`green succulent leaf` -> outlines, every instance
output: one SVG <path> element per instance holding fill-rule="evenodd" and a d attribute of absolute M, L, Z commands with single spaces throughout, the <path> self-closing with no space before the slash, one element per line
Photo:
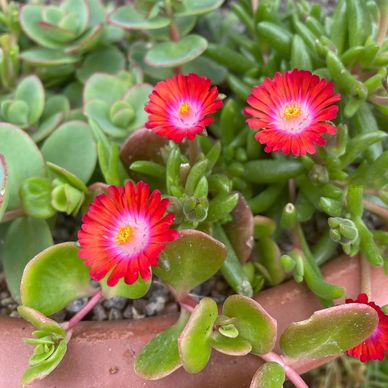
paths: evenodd
<path fill-rule="evenodd" d="M 250 388 L 282 388 L 285 381 L 285 372 L 283 367 L 279 364 L 275 362 L 267 362 L 262 365 L 256 372 L 251 383 Z"/>
<path fill-rule="evenodd" d="M 89 126 L 83 122 L 79 121 L 70 121 L 63 124 L 51 135 L 47 138 L 42 147 L 42 152 L 46 160 L 62 167 L 74 174 L 81 180 L 86 183 L 90 178 L 95 168 L 97 160 L 97 147 L 91 130 Z"/>
<path fill-rule="evenodd" d="M 84 182 L 81 180 L 76 176 L 62 167 L 59 166 L 55 164 L 48 162 L 47 161 L 47 166 L 50 172 L 62 182 L 67 183 L 71 186 L 81 191 L 85 194 L 88 194 L 88 189 Z"/>
<path fill-rule="evenodd" d="M 109 276 L 109 273 L 104 279 L 99 282 L 101 286 L 103 295 L 105 299 L 111 298 L 116 296 L 123 297 L 130 299 L 137 299 L 143 297 L 148 291 L 152 283 L 152 279 L 148 280 L 144 280 L 140 277 L 136 282 L 130 285 L 125 283 L 124 279 L 120 279 L 116 286 L 112 287 L 108 286 L 106 282 Z"/>
<path fill-rule="evenodd" d="M 30 137 L 25 132 L 10 124 L 6 123 L 0 123 L 0 138 L 2 139 L 0 143 L 0 154 L 3 154 L 7 162 L 8 176 L 8 188 L 9 192 L 8 209 L 12 210 L 20 206 L 19 190 L 24 180 L 32 176 L 41 176 L 45 175 L 45 164 L 42 155 L 37 147 Z"/>
<path fill-rule="evenodd" d="M 55 245 L 45 250 L 34 257 L 27 265 L 23 274 L 21 285 L 21 300 L 24 305 L 35 309 L 47 315 L 51 315 L 65 307 L 69 303 L 78 298 L 92 295 L 93 290 L 90 284 L 89 270 L 78 256 L 78 248 L 75 243 L 69 242 Z"/>
<path fill-rule="evenodd" d="M 229 338 L 219 333 L 214 332 L 212 336 L 212 347 L 216 350 L 220 352 L 228 355 L 237 356 L 242 356 L 250 353 L 252 349 L 250 342 L 244 339 L 239 336 L 235 338 Z"/>
<path fill-rule="evenodd" d="M 232 295 L 225 300 L 223 307 L 223 314 L 229 317 L 234 317 L 238 319 L 234 324 L 238 331 L 240 337 L 249 341 L 252 346 L 252 352 L 258 354 L 264 354 L 271 351 L 275 345 L 277 329 L 277 323 L 257 302 L 250 298 L 240 295 Z"/>
<path fill-rule="evenodd" d="M 77 55 L 70 55 L 65 53 L 61 50 L 57 50 L 46 48 L 33 48 L 24 51 L 20 54 L 20 58 L 24 61 L 28 63 L 36 65 L 49 66 L 72 64 L 79 62 L 81 59 L 81 57 Z"/>
<path fill-rule="evenodd" d="M 210 236 L 202 232 L 195 230 L 184 230 L 180 232 L 180 239 L 169 243 L 166 248 L 161 254 L 158 266 L 154 268 L 154 273 L 164 281 L 175 289 L 177 293 L 183 295 L 212 276 L 219 270 L 223 263 L 226 256 L 226 250 L 224 245 Z"/>
<path fill-rule="evenodd" d="M 221 84 L 226 79 L 227 73 L 226 68 L 218 64 L 214 61 L 209 58 L 202 56 L 200 56 L 182 66 L 182 73 L 185 74 L 195 73 L 206 77 L 209 79 L 211 79 L 214 84 Z"/>
<path fill-rule="evenodd" d="M 179 354 L 178 345 L 178 338 L 183 330 L 190 316 L 186 310 L 182 310 L 179 320 L 171 327 L 158 335 L 153 339 L 137 354 L 134 366 L 135 371 L 140 377 L 151 380 L 156 380 L 164 377 L 170 374 L 182 365 Z"/>
<path fill-rule="evenodd" d="M 8 203 L 9 194 L 8 179 L 8 175 L 6 159 L 5 159 L 4 155 L 0 154 L 0 221 L 1 221 Z"/>
<path fill-rule="evenodd" d="M 178 341 L 179 352 L 180 354 L 184 369 L 190 373 L 198 373 L 205 368 L 211 356 L 213 327 L 218 315 L 218 310 L 216 302 L 213 299 L 205 297 L 200 302 L 195 308 L 185 328 L 181 334 Z"/>
<path fill-rule="evenodd" d="M 112 24 L 125 29 L 134 30 L 147 30 L 158 29 L 166 27 L 170 24 L 170 20 L 165 17 L 158 16 L 147 18 L 145 14 L 137 10 L 131 5 L 120 7 L 113 12 L 110 16 L 110 20 Z"/>
<path fill-rule="evenodd" d="M 200 15 L 208 13 L 218 8 L 223 4 L 224 0 L 198 0 L 194 1 L 188 0 L 182 0 L 177 7 L 176 14 L 177 16 Z"/>
<path fill-rule="evenodd" d="M 24 217 L 14 220 L 11 224 L 5 236 L 4 247 L 2 252 L 3 264 L 8 287 L 12 295 L 16 300 L 20 300 L 20 286 L 23 272 L 29 260 L 41 251 L 52 245 L 53 241 L 50 229 L 46 221 L 28 217 Z"/>
<path fill-rule="evenodd" d="M 144 59 L 145 63 L 153 67 L 170 67 L 179 66 L 188 62 L 189 62 L 198 57 L 205 51 L 208 45 L 206 39 L 198 35 L 191 34 L 176 42 L 165 42 L 156 44 L 149 50 Z"/>
<path fill-rule="evenodd" d="M 361 343 L 374 332 L 378 323 L 378 317 L 374 309 L 367 305 L 352 303 L 338 306 L 318 311 L 313 314 L 309 319 L 302 321 L 293 323 L 288 326 L 280 338 L 280 345 L 284 354 L 293 358 L 316 358 L 337 355 Z"/>

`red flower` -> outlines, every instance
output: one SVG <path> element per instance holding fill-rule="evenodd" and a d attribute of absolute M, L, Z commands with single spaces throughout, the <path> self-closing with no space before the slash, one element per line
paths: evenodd
<path fill-rule="evenodd" d="M 382 311 L 380 307 L 373 302 L 368 302 L 368 295 L 361 293 L 356 300 L 350 299 L 346 299 L 346 303 L 359 303 L 366 304 L 373 308 L 378 313 L 378 325 L 374 333 L 359 345 L 347 351 L 347 354 L 359 359 L 363 362 L 374 360 L 384 360 L 385 351 L 388 350 L 388 316 Z"/>
<path fill-rule="evenodd" d="M 256 139 L 261 143 L 266 145 L 265 152 L 276 152 L 280 151 L 286 154 L 302 155 L 315 153 L 315 145 L 322 146 L 326 144 L 322 134 L 336 134 L 336 127 L 325 121 L 335 119 L 338 109 L 334 103 L 340 100 L 340 94 L 334 94 L 334 85 L 308 71 L 294 69 L 285 73 L 276 73 L 273 79 L 266 78 L 263 84 L 253 88 L 247 101 L 250 107 L 245 108 L 244 112 L 253 117 L 246 120 L 248 124 L 252 129 L 262 129 L 256 135 Z"/>
<path fill-rule="evenodd" d="M 222 107 L 222 101 L 218 99 L 218 92 L 217 87 L 211 87 L 211 81 L 204 77 L 201 77 L 196 74 L 184 75 L 180 74 L 159 82 L 158 82 L 149 97 L 145 110 L 149 115 L 146 127 L 155 131 L 158 135 L 166 137 L 177 142 L 181 142 L 186 137 L 190 140 L 194 139 L 196 135 L 204 131 L 205 127 L 213 122 L 214 118 L 208 116 Z"/>
<path fill-rule="evenodd" d="M 136 185 L 130 182 L 123 187 L 109 186 L 107 194 L 98 195 L 90 206 L 88 213 L 84 215 L 82 227 L 78 234 L 79 242 L 81 247 L 79 255 L 91 269 L 90 274 L 94 280 L 99 281 L 110 273 L 107 283 L 110 287 L 116 285 L 120 278 L 124 278 L 127 284 L 132 284 L 137 280 L 139 275 L 147 281 L 151 278 L 150 266 L 156 266 L 160 252 L 164 249 L 167 242 L 174 240 L 178 237 L 177 231 L 170 229 L 174 219 L 174 214 L 170 213 L 165 215 L 169 203 L 168 199 L 161 199 L 160 191 L 156 190 L 151 193 L 148 185 L 141 181 Z"/>

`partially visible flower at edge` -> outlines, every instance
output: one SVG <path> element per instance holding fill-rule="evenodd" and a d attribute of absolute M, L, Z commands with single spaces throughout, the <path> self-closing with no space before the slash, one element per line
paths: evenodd
<path fill-rule="evenodd" d="M 378 313 L 378 325 L 374 333 L 361 343 L 353 348 L 348 350 L 347 354 L 359 359 L 363 362 L 366 362 L 372 360 L 383 360 L 385 353 L 388 349 L 388 316 L 382 311 L 381 307 L 377 305 L 373 302 L 368 300 L 368 296 L 364 293 L 358 295 L 357 300 L 350 299 L 346 299 L 345 303 L 357 303 L 366 304 L 373 308 Z"/>
<path fill-rule="evenodd" d="M 251 129 L 260 129 L 255 138 L 262 144 L 266 145 L 265 152 L 276 152 L 280 151 L 286 154 L 292 153 L 297 156 L 316 153 L 315 145 L 322 146 L 326 144 L 323 134 L 335 135 L 336 127 L 325 121 L 335 119 L 339 107 L 333 104 L 340 100 L 340 94 L 334 94 L 334 87 L 333 83 L 320 78 L 308 71 L 295 69 L 284 73 L 276 73 L 273 79 L 268 78 L 264 80 L 263 84 L 253 88 L 247 100 L 250 107 L 246 107 L 244 112 L 251 117 L 246 120 Z"/>
<path fill-rule="evenodd" d="M 83 259 L 86 265 L 91 268 L 90 275 L 94 280 L 99 281 L 109 273 L 107 284 L 113 287 L 122 277 L 127 284 L 132 284 L 138 279 L 139 275 L 146 281 L 152 277 L 150 267 L 157 265 L 160 252 L 164 249 L 167 243 L 178 238 L 178 231 L 170 229 L 175 217 L 173 213 L 165 214 L 169 203 L 169 199 L 161 199 L 161 194 L 159 190 L 155 190 L 151 193 L 148 185 L 143 182 L 135 184 L 129 182 L 123 187 L 110 186 L 107 193 L 97 196 L 84 216 L 82 225 L 78 235 L 80 246 L 79 256 Z"/>
<path fill-rule="evenodd" d="M 205 77 L 194 74 L 185 75 L 179 74 L 165 80 L 157 83 L 149 97 L 149 101 L 145 107 L 145 111 L 149 114 L 146 128 L 152 129 L 157 134 L 168 138 L 177 142 L 181 142 L 186 137 L 190 140 L 194 139 L 196 135 L 202 133 L 208 125 L 214 121 L 214 117 L 207 117 L 222 107 L 223 103 L 218 97 L 218 90 L 216 86 L 211 88 L 211 81 Z"/>

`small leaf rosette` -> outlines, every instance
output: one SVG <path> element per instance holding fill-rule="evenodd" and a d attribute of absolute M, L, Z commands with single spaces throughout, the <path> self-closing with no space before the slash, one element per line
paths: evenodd
<path fill-rule="evenodd" d="M 262 85 L 257 86 L 252 89 L 247 101 L 250 107 L 245 108 L 245 113 L 253 117 L 247 119 L 247 123 L 252 129 L 260 129 L 255 138 L 262 144 L 266 145 L 265 152 L 282 152 L 286 154 L 292 153 L 297 156 L 316 153 L 316 145 L 321 146 L 325 145 L 324 134 L 336 134 L 336 127 L 325 121 L 335 119 L 339 107 L 334 104 L 340 100 L 340 94 L 334 94 L 334 84 L 322 79 L 308 71 L 295 69 L 284 73 L 276 73 L 273 79 L 267 78 Z"/>
<path fill-rule="evenodd" d="M 169 241 L 173 241 L 178 237 L 178 233 L 170 228 L 174 220 L 174 213 L 165 214 L 169 203 L 169 199 L 161 199 L 160 191 L 156 190 L 150 192 L 149 186 L 143 182 L 135 184 L 129 182 L 123 187 L 110 186 L 107 193 L 97 196 L 84 217 L 82 227 L 78 234 L 79 242 L 81 247 L 79 255 L 91 269 L 90 274 L 94 280 L 99 281 L 109 273 L 107 281 L 108 286 L 115 286 L 122 277 L 128 285 L 137 281 L 140 275 L 142 279 L 149 280 L 152 276 L 150 266 L 157 266 L 159 255 Z"/>

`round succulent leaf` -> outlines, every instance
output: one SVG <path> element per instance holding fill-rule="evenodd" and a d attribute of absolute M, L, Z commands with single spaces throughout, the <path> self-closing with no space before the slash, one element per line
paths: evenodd
<path fill-rule="evenodd" d="M 22 185 L 20 189 L 20 197 L 22 202 L 22 206 L 26 214 L 31 216 L 35 218 L 41 218 L 46 219 L 52 217 L 56 213 L 55 209 L 51 205 L 51 193 L 53 188 L 51 180 L 45 177 L 32 177 L 25 180 Z"/>
<path fill-rule="evenodd" d="M 54 333 L 62 336 L 66 336 L 66 332 L 62 326 L 55 321 L 47 317 L 40 312 L 29 307 L 21 305 L 22 306 L 18 306 L 17 310 L 20 316 L 32 324 L 36 328 L 43 331 L 50 333 Z"/>
<path fill-rule="evenodd" d="M 61 10 L 63 10 L 65 15 L 69 15 L 70 22 L 78 24 L 76 29 L 78 34 L 82 33 L 87 27 L 90 19 L 91 8 L 90 10 L 89 5 L 89 0 L 64 0 L 61 5 Z"/>
<path fill-rule="evenodd" d="M 65 54 L 75 54 L 77 55 L 85 52 L 95 47 L 99 41 L 103 28 L 103 23 L 95 26 L 89 30 L 78 39 L 65 49 Z"/>
<path fill-rule="evenodd" d="M 258 354 L 264 354 L 270 352 L 273 348 L 275 344 L 277 332 L 277 325 L 276 320 L 271 317 L 263 308 L 261 305 L 252 299 L 241 295 L 232 295 L 225 300 L 223 307 L 223 314 L 227 316 L 237 318 L 237 320 L 234 324 L 239 332 L 239 336 L 249 341 L 252 346 L 252 352 Z"/>
<path fill-rule="evenodd" d="M 226 256 L 226 249 L 224 245 L 207 234 L 196 230 L 181 230 L 179 240 L 168 243 L 166 249 L 161 253 L 158 266 L 154 268 L 154 273 L 164 281 L 175 289 L 178 294 L 183 295 L 192 289 L 205 281 L 215 274 L 221 268 Z"/>
<path fill-rule="evenodd" d="M 145 379 L 150 380 L 158 380 L 172 373 L 182 365 L 180 358 L 178 347 L 178 339 L 188 320 L 190 315 L 187 311 L 183 309 L 177 322 L 172 326 L 152 339 L 136 356 L 134 367 L 136 374 Z"/>
<path fill-rule="evenodd" d="M 86 104 L 84 108 L 84 112 L 89 119 L 95 121 L 104 133 L 112 137 L 117 138 L 122 138 L 128 135 L 128 131 L 125 127 L 125 129 L 113 124 L 111 120 L 110 113 L 110 108 L 105 102 L 97 100 L 93 100 Z"/>
<path fill-rule="evenodd" d="M 42 379 L 51 373 L 59 364 L 63 358 L 66 353 L 67 349 L 67 344 L 65 340 L 62 340 L 55 349 L 55 350 L 47 359 L 40 363 L 36 365 L 30 365 L 24 373 L 22 378 L 22 382 L 23 386 L 28 385 L 38 380 Z"/>
<path fill-rule="evenodd" d="M 147 103 L 149 96 L 153 89 L 153 87 L 149 84 L 139 84 L 130 88 L 124 97 L 124 101 L 125 101 L 132 106 L 135 112 L 135 117 L 131 122 L 129 126 L 129 130 L 137 129 L 143 127 L 147 121 L 149 115 L 145 112 L 144 108 Z"/>
<path fill-rule="evenodd" d="M 25 102 L 29 109 L 29 115 L 28 120 L 31 125 L 38 121 L 43 112 L 44 108 L 45 100 L 45 94 L 44 89 L 42 83 L 38 77 L 34 75 L 25 78 L 19 83 L 16 89 L 15 94 L 15 99 L 20 100 Z"/>
<path fill-rule="evenodd" d="M 144 59 L 148 51 L 148 49 L 143 42 L 138 41 L 131 45 L 129 54 L 130 58 L 130 62 L 135 64 L 141 68 L 145 75 L 146 75 L 152 79 L 157 80 L 163 80 L 170 77 L 174 75 L 173 69 L 169 68 L 157 68 L 149 66 L 145 63 Z"/>
<path fill-rule="evenodd" d="M 134 5 L 128 5 L 121 7 L 117 8 L 109 17 L 110 21 L 112 24 L 125 29 L 134 30 L 147 30 L 158 29 L 166 27 L 170 24 L 170 19 L 166 18 L 167 17 L 156 16 L 152 18 L 147 18 L 147 16 L 141 12 L 135 9 Z"/>
<path fill-rule="evenodd" d="M 76 55 L 70 55 L 66 54 L 61 50 L 57 50 L 45 48 L 34 48 L 23 51 L 19 56 L 22 60 L 31 64 L 49 66 L 72 64 L 80 61 L 82 59 Z"/>
<path fill-rule="evenodd" d="M 175 14 L 177 16 L 200 15 L 208 13 L 220 7 L 225 0 L 198 0 L 194 1 L 190 0 L 182 0 L 177 7 Z"/>
<path fill-rule="evenodd" d="M 8 179 L 7 164 L 4 155 L 0 154 L 0 220 L 1 220 L 5 212 L 5 210 L 8 204 L 9 192 L 8 184 L 7 183 Z"/>
<path fill-rule="evenodd" d="M 99 49 L 88 54 L 83 62 L 81 66 L 76 73 L 77 77 L 80 82 L 86 82 L 88 78 L 94 74 L 99 72 L 104 73 L 113 74 L 118 72 L 124 70 L 126 64 L 126 60 L 124 55 L 119 49 L 114 46 L 108 46 Z"/>
<path fill-rule="evenodd" d="M 125 283 L 124 279 L 120 279 L 116 286 L 111 287 L 107 285 L 107 280 L 110 274 L 108 274 L 104 279 L 100 281 L 102 292 L 105 299 L 111 298 L 116 296 L 123 297 L 130 299 L 138 299 L 144 296 L 148 291 L 152 283 L 152 279 L 148 280 L 144 280 L 139 276 L 138 280 L 134 283 L 130 285 Z"/>
<path fill-rule="evenodd" d="M 19 191 L 24 180 L 32 176 L 41 176 L 45 175 L 45 164 L 41 153 L 36 145 L 26 133 L 17 127 L 7 123 L 0 123 L 0 138 L 2 139 L 0 143 L 0 154 L 3 154 L 7 162 L 8 176 L 8 188 L 9 192 L 8 209 L 11 210 L 20 207 L 20 202 Z"/>
<path fill-rule="evenodd" d="M 51 117 L 59 113 L 62 113 L 67 116 L 70 112 L 71 106 L 70 108 L 70 103 L 67 97 L 63 95 L 53 95 L 49 97 L 48 97 L 45 104 L 44 110 L 42 115 L 42 119 L 46 119 Z"/>
<path fill-rule="evenodd" d="M 176 42 L 169 42 L 157 43 L 149 50 L 144 59 L 145 63 L 153 67 L 173 67 L 182 65 L 200 56 L 206 49 L 208 45 L 207 40 L 201 36 L 197 35 L 191 34 Z"/>
<path fill-rule="evenodd" d="M 239 333 L 237 329 L 233 323 L 227 323 L 229 324 L 220 325 L 218 329 L 219 333 L 226 337 L 230 338 L 234 338 L 238 337 Z"/>
<path fill-rule="evenodd" d="M 285 381 L 285 372 L 283 367 L 279 364 L 275 362 L 266 362 L 257 370 L 255 374 L 251 383 L 250 388 L 282 388 Z"/>
<path fill-rule="evenodd" d="M 36 42 L 41 46 L 48 48 L 61 48 L 63 44 L 52 39 L 52 36 L 46 31 L 47 29 L 42 28 L 43 18 L 42 14 L 43 10 L 43 7 L 38 5 L 33 5 L 27 4 L 21 8 L 20 19 L 20 23 L 23 30 L 29 38 Z"/>
<path fill-rule="evenodd" d="M 120 76 L 98 73 L 90 77 L 86 83 L 84 88 L 83 99 L 85 104 L 92 101 L 97 100 L 105 103 L 109 107 L 115 102 L 122 99 L 128 88 L 132 86 L 132 83 L 129 78 L 125 82 Z"/>
<path fill-rule="evenodd" d="M 226 68 L 218 64 L 214 61 L 204 56 L 200 56 L 182 66 L 182 73 L 185 74 L 195 73 L 199 75 L 207 77 L 209 79 L 211 79 L 214 84 L 221 84 L 226 78 L 228 72 L 227 72 Z"/>
<path fill-rule="evenodd" d="M 366 304 L 362 304 L 352 303 L 329 308 L 315 312 L 309 319 L 291 324 L 285 329 L 280 338 L 280 346 L 284 354 L 293 358 L 316 358 L 337 355 L 361 343 L 374 332 L 378 324 L 378 317 L 376 311 Z"/>
<path fill-rule="evenodd" d="M 200 302 L 195 308 L 185 328 L 179 337 L 178 344 L 179 351 L 184 369 L 190 373 L 198 373 L 205 368 L 211 356 L 213 327 L 218 315 L 218 310 L 216 302 L 213 299 L 205 297 Z"/>
<path fill-rule="evenodd" d="M 250 353 L 252 349 L 250 342 L 238 336 L 238 337 L 234 338 L 226 337 L 220 333 L 214 332 L 211 338 L 211 342 L 213 349 L 214 349 L 224 354 L 235 356 L 243 356 Z"/>
<path fill-rule="evenodd" d="M 66 183 L 62 184 L 60 183 L 53 189 L 51 197 L 51 204 L 56 211 L 64 212 L 69 215 L 76 215 L 79 211 L 81 207 L 85 200 L 85 194 L 79 190 L 70 185 Z"/>
<path fill-rule="evenodd" d="M 64 119 L 64 113 L 60 112 L 58 113 L 53 115 L 45 119 L 41 120 L 41 121 L 37 129 L 33 130 L 32 130 L 30 134 L 32 139 L 37 143 L 41 141 L 51 134 L 63 121 Z"/>
<path fill-rule="evenodd" d="M 76 176 L 62 167 L 52 163 L 48 162 L 47 161 L 47 166 L 50 172 L 56 176 L 61 181 L 64 183 L 67 183 L 71 186 L 78 189 L 86 194 L 89 192 L 87 186 Z"/>
<path fill-rule="evenodd" d="M 11 224 L 5 236 L 4 247 L 2 251 L 2 255 L 4 271 L 8 287 L 15 300 L 20 300 L 20 286 L 23 272 L 28 262 L 37 254 L 53 244 L 53 240 L 50 229 L 46 221 L 29 217 L 24 217 L 14 220 Z"/>
<path fill-rule="evenodd" d="M 75 175 L 85 183 L 89 180 L 95 168 L 97 160 L 97 147 L 90 127 L 85 123 L 81 121 L 70 121 L 63 124 L 54 131 L 45 141 L 41 149 L 45 159 L 50 162 L 59 165 Z"/>
<path fill-rule="evenodd" d="M 24 271 L 21 283 L 21 299 L 23 304 L 39 311 L 46 315 L 50 315 L 59 311 L 65 307 L 72 301 L 79 298 L 92 295 L 94 291 L 90 284 L 89 270 L 84 263 L 78 256 L 78 249 L 76 243 L 70 242 L 55 245 L 46 249 L 34 257 L 27 265 Z"/>
<path fill-rule="evenodd" d="M 242 263 L 246 262 L 250 256 L 254 245 L 254 236 L 253 238 L 254 227 L 253 214 L 244 196 L 240 192 L 239 196 L 239 200 L 236 206 L 230 214 L 232 218 L 232 220 L 224 225 L 223 226 L 228 238 L 232 245 L 235 252 Z"/>
<path fill-rule="evenodd" d="M 179 33 L 180 38 L 186 36 L 195 26 L 197 18 L 193 16 L 184 16 L 180 17 L 176 17 L 175 20 L 176 27 Z M 152 30 L 149 31 L 150 35 L 156 40 L 170 41 L 170 32 L 168 27 L 164 27 L 164 28 Z"/>
<path fill-rule="evenodd" d="M 29 115 L 30 109 L 26 102 L 19 100 L 15 100 L 11 103 L 6 105 L 6 112 L 5 119 L 9 122 L 13 124 L 18 126 L 23 129 L 27 128 L 29 125 Z"/>

